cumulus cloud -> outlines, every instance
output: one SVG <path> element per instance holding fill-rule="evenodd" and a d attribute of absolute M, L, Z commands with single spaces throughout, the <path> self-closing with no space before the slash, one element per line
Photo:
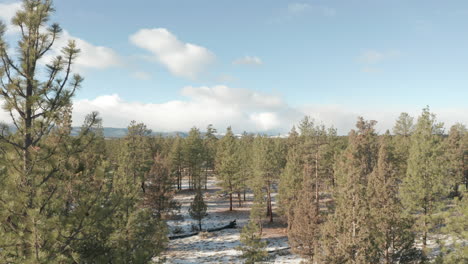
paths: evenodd
<path fill-rule="evenodd" d="M 80 38 L 71 35 L 68 31 L 64 30 L 54 44 L 50 52 L 46 54 L 41 62 L 44 64 L 50 61 L 52 57 L 61 54 L 61 49 L 67 45 L 69 40 L 75 40 L 77 46 L 81 51 L 74 64 L 75 70 L 81 72 L 87 69 L 105 69 L 110 67 L 122 65 L 122 60 L 116 52 L 112 49 L 107 47 L 94 45 Z M 7 24 L 7 34 L 13 34 L 21 32 L 17 26 L 11 26 L 10 22 L 13 17 L 20 8 L 22 4 L 19 2 L 15 2 L 11 3 L 5 4 L 0 3 L 0 18 Z"/>
<path fill-rule="evenodd" d="M 123 99 L 118 94 L 100 96 L 91 100 L 77 100 L 74 105 L 74 115 L 75 125 L 79 125 L 90 111 L 99 111 L 103 118 L 105 127 L 126 127 L 131 120 L 135 120 L 146 123 L 152 130 L 161 132 L 176 131 L 187 131 L 194 126 L 204 129 L 208 124 L 212 124 L 222 132 L 229 125 L 238 133 L 245 131 L 253 132 L 286 133 L 306 115 L 310 116 L 320 123 L 337 128 L 339 134 L 345 135 L 354 127 L 358 116 L 363 116 L 366 120 L 378 120 L 376 128 L 378 132 L 384 133 L 387 129 L 391 130 L 400 113 L 404 111 L 415 117 L 421 113 L 421 108 L 390 109 L 362 108 L 339 105 L 308 105 L 297 107 L 293 107 L 285 102 L 280 96 L 243 89 L 224 86 L 202 87 L 195 87 L 187 86 L 180 91 L 185 100 L 174 100 L 156 104 L 152 103 L 130 102 Z M 435 108 L 430 110 L 437 114 L 438 120 L 445 122 L 446 129 L 458 121 L 468 125 L 468 108 Z"/>
<path fill-rule="evenodd" d="M 233 64 L 240 65 L 262 65 L 263 63 L 263 62 L 259 57 L 253 56 L 244 56 L 246 57 L 239 58 L 233 61 Z"/>
<path fill-rule="evenodd" d="M 99 111 L 102 115 L 106 127 L 126 127 L 131 120 L 135 119 L 145 123 L 155 131 L 188 131 L 193 125 L 204 129 L 209 123 L 222 130 L 231 125 L 238 132 L 246 131 L 257 132 L 263 132 L 267 131 L 278 132 L 283 131 L 283 127 L 288 127 L 292 120 L 299 121 L 301 115 L 287 105 L 279 96 L 260 93 L 246 89 L 232 88 L 225 86 L 201 87 L 189 87 L 182 88 L 181 93 L 186 99 L 169 101 L 157 104 L 152 103 L 130 102 L 124 100 L 117 94 L 101 96 L 91 100 L 77 100 L 74 104 L 74 119 L 77 126 L 90 111 Z"/>
<path fill-rule="evenodd" d="M 154 59 L 163 65 L 174 75 L 194 79 L 215 60 L 215 55 L 206 48 L 194 44 L 182 42 L 173 34 L 164 28 L 156 28 L 154 29 L 142 29 L 130 36 L 130 40 L 133 44 L 150 52 L 151 52 Z"/>
<path fill-rule="evenodd" d="M 56 41 L 53 46 L 51 51 L 43 58 L 42 62 L 47 63 L 51 61 L 52 57 L 61 54 L 62 48 L 68 45 L 69 40 L 73 40 L 76 42 L 76 46 L 80 49 L 80 53 L 74 63 L 74 70 L 80 72 L 85 71 L 89 69 L 96 69 L 100 70 L 118 66 L 122 66 L 124 64 L 122 58 L 112 49 L 108 47 L 102 46 L 97 46 L 90 43 L 80 38 L 71 35 L 68 31 L 64 30 L 60 37 Z"/>
<path fill-rule="evenodd" d="M 182 88 L 181 93 L 185 98 L 181 100 L 175 100 L 159 103 L 151 103 L 133 102 L 125 100 L 116 94 L 99 96 L 93 99 L 74 100 L 73 113 L 74 126 L 80 126 L 86 115 L 93 111 L 100 112 L 105 127 L 127 127 L 131 120 L 143 122 L 154 131 L 164 132 L 179 131 L 187 131 L 194 126 L 204 129 L 208 124 L 212 124 L 221 132 L 230 125 L 237 134 L 244 131 L 275 134 L 277 133 L 286 134 L 293 125 L 297 125 L 304 116 L 308 115 L 318 123 L 322 123 L 329 127 L 334 125 L 340 135 L 345 135 L 354 128 L 358 116 L 362 116 L 368 120 L 377 120 L 376 130 L 380 133 L 384 133 L 387 129 L 391 130 L 396 120 L 401 112 L 408 112 L 411 116 L 416 117 L 420 115 L 422 107 L 402 108 L 387 108 L 383 110 L 379 108 L 353 107 L 341 105 L 309 105 L 294 107 L 286 103 L 280 96 L 243 89 L 224 86 L 202 87 L 188 87 Z M 431 112 L 436 114 L 438 120 L 445 123 L 446 132 L 453 123 L 460 122 L 468 126 L 468 108 L 463 106 L 458 108 L 431 108 Z M 4 111 L 0 111 L 0 121 L 11 123 L 9 116 Z"/>

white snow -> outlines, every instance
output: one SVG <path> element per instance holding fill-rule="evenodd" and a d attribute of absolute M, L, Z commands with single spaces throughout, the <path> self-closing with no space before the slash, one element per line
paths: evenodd
<path fill-rule="evenodd" d="M 236 249 L 240 244 L 240 232 L 243 225 L 247 223 L 249 216 L 249 212 L 252 198 L 252 194 L 247 194 L 247 202 L 242 201 L 242 207 L 238 207 L 237 195 L 233 197 L 233 211 L 229 212 L 229 198 L 220 194 L 221 189 L 217 187 L 215 178 L 209 178 L 208 183 L 208 189 L 205 193 L 204 198 L 208 208 L 207 215 L 203 220 L 202 225 L 202 229 L 206 229 L 213 228 L 228 224 L 231 221 L 236 220 L 238 228 L 232 229 L 225 229 L 220 231 L 208 233 L 207 237 L 203 238 L 199 235 L 186 238 L 171 240 L 167 249 L 161 257 L 166 257 L 166 263 L 178 263 L 183 264 L 194 263 L 244 263 L 240 256 L 242 252 Z M 176 227 L 183 230 L 180 234 L 190 233 L 193 232 L 192 225 L 197 226 L 197 221 L 190 218 L 188 212 L 188 208 L 194 196 L 193 192 L 186 190 L 187 186 L 183 186 L 184 190 L 178 193 L 176 196 L 177 201 L 181 204 L 180 215 L 176 220 L 170 220 L 167 222 L 171 231 L 175 231 Z M 287 238 L 283 233 L 278 235 L 271 235 L 264 239 L 268 241 L 267 250 L 273 250 L 288 247 Z M 303 260 L 296 255 L 291 254 L 283 256 L 273 255 L 266 263 L 299 263 Z"/>

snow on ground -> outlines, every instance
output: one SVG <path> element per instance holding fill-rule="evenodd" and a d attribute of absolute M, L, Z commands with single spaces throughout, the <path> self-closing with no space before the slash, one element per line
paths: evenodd
<path fill-rule="evenodd" d="M 242 207 L 238 207 L 238 203 L 237 196 L 233 197 L 234 211 L 229 212 L 229 198 L 220 194 L 221 189 L 216 184 L 216 178 L 209 178 L 208 183 L 208 189 L 205 193 L 204 197 L 207 204 L 207 217 L 203 218 L 202 227 L 204 229 L 214 228 L 225 225 L 236 219 L 238 227 L 234 229 L 225 229 L 220 231 L 208 233 L 207 237 L 202 238 L 200 235 L 170 241 L 168 248 L 164 253 L 162 257 L 166 257 L 166 263 L 178 263 L 183 264 L 194 263 L 244 263 L 240 257 L 241 251 L 236 249 L 240 244 L 239 239 L 242 226 L 247 223 L 251 204 L 252 195 L 247 193 L 247 201 L 242 203 Z M 192 226 L 197 226 L 196 220 L 191 219 L 188 213 L 188 209 L 195 193 L 187 190 L 184 190 L 179 192 L 176 196 L 177 201 L 181 204 L 180 215 L 173 220 L 167 221 L 173 236 L 174 232 L 177 228 L 180 234 L 193 233 Z M 276 225 L 264 227 L 264 239 L 268 241 L 267 250 L 273 250 L 288 247 L 287 236 L 283 233 L 284 229 Z M 295 255 L 289 254 L 282 256 L 277 255 L 272 257 L 266 263 L 301 263 L 301 258 Z M 187 186 L 183 186 L 183 190 L 187 188 Z"/>

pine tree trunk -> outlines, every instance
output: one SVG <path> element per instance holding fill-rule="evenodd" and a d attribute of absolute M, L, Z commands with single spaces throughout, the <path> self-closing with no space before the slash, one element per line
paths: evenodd
<path fill-rule="evenodd" d="M 270 183 L 268 183 L 267 191 L 268 199 L 268 209 L 269 213 L 268 211 L 270 218 L 270 222 L 273 222 L 273 218 L 272 205 L 271 192 L 270 187 Z"/>
<path fill-rule="evenodd" d="M 233 209 L 233 203 L 232 194 L 232 190 L 229 195 L 230 197 L 230 211 L 234 210 Z"/>
<path fill-rule="evenodd" d="M 241 194 L 240 192 L 237 192 L 238 196 L 238 199 L 239 207 L 242 207 L 242 203 Z"/>
<path fill-rule="evenodd" d="M 319 189 L 318 184 L 319 186 L 318 171 L 318 149 L 316 153 L 315 168 L 315 196 L 316 202 L 315 200 L 316 205 L 316 209 L 315 207 L 316 212 L 316 216 L 320 215 L 319 214 Z M 318 221 L 318 216 L 317 219 Z"/>
<path fill-rule="evenodd" d="M 205 190 L 207 190 L 207 186 L 208 172 L 208 167 L 206 167 L 205 170 Z"/>

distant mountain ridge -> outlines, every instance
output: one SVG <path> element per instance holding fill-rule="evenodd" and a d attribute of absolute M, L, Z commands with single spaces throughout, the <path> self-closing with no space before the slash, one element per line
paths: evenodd
<path fill-rule="evenodd" d="M 127 128 L 103 127 L 104 138 L 124 138 L 127 134 L 128 130 Z M 151 135 L 155 136 L 170 137 L 175 137 L 178 135 L 183 138 L 188 137 L 188 132 L 175 131 L 171 132 L 163 132 L 151 131 Z M 288 137 L 288 134 L 281 134 L 267 133 L 268 136 L 273 137 L 277 137 L 284 138 Z M 70 133 L 74 136 L 78 135 L 82 127 L 72 127 L 72 132 Z M 17 128 L 12 125 L 7 125 L 11 132 L 15 132 Z M 219 133 L 215 133 L 215 136 L 219 138 L 223 137 L 225 133 L 221 133 L 217 132 Z M 235 136 L 239 138 L 242 137 L 242 134 L 235 134 Z M 204 136 L 206 132 L 201 132 L 201 135 Z"/>
<path fill-rule="evenodd" d="M 103 129 L 104 137 L 107 138 L 121 138 L 125 137 L 129 129 L 125 128 L 121 128 L 105 127 Z M 155 135 L 153 136 L 159 135 L 165 137 L 174 137 L 178 135 L 183 138 L 188 136 L 188 133 L 184 132 L 176 132 L 178 131 L 170 132 L 158 132 L 152 131 L 151 135 Z M 81 130 L 81 127 L 73 127 L 72 130 L 72 135 L 78 135 L 80 130 Z"/>

